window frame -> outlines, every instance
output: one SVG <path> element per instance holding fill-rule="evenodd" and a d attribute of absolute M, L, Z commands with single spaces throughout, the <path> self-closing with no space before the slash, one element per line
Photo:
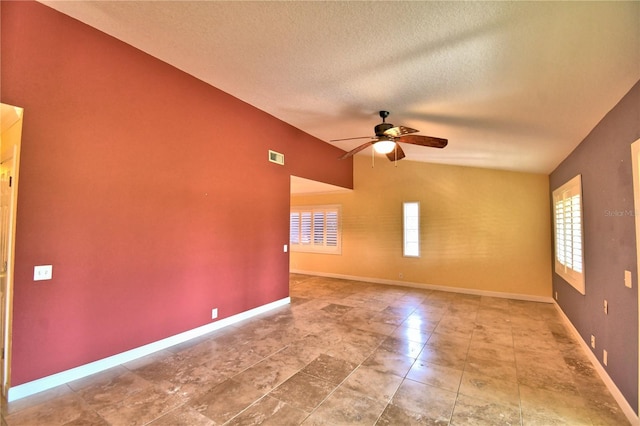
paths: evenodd
<path fill-rule="evenodd" d="M 420 258 L 420 201 L 409 201 L 403 203 L 402 221 L 403 225 L 403 257 L 416 258 Z M 417 213 L 409 217 L 408 214 L 408 207 L 415 206 Z M 415 245 L 415 249 L 410 249 L 410 245 Z"/>
<path fill-rule="evenodd" d="M 290 206 L 289 237 L 289 243 L 292 252 L 316 253 L 341 255 L 342 226 L 342 209 L 341 205 L 315 205 L 311 206 Z M 298 231 L 297 236 L 299 238 L 294 238 L 294 233 L 293 218 L 295 214 L 298 217 L 297 224 Z M 328 215 L 335 215 L 335 219 L 328 223 Z M 302 217 L 307 217 L 310 221 L 306 224 Z M 333 234 L 336 243 L 331 244 Z M 318 220 L 321 216 L 323 222 L 320 224 Z M 318 230 L 323 234 L 319 236 Z"/>
<path fill-rule="evenodd" d="M 566 281 L 580 293 L 585 296 L 584 232 L 584 214 L 581 175 L 579 174 L 556 189 L 552 192 L 553 202 L 554 246 L 554 271 Z M 579 247 L 574 247 L 577 241 Z M 570 219 L 567 220 L 567 213 Z"/>

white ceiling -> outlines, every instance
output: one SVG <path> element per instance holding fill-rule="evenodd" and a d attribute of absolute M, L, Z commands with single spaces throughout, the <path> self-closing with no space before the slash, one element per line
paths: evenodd
<path fill-rule="evenodd" d="M 551 172 L 640 78 L 640 2 L 436 2 L 330 1 L 324 2 L 207 1 L 41 1 L 46 4 L 122 40 L 323 140 L 373 135 L 373 127 L 381 121 L 377 110 L 390 110 L 389 122 L 422 130 L 419 134 L 447 138 L 450 145 L 443 150 L 403 145 L 408 160 L 421 161 L 541 173 Z M 334 143 L 342 149 L 351 150 L 364 140 Z"/>

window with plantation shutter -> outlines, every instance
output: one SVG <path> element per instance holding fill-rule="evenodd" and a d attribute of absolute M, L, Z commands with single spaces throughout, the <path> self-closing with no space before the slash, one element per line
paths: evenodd
<path fill-rule="evenodd" d="M 555 272 L 564 279 L 583 295 L 585 294 L 583 254 L 582 205 L 581 174 L 553 191 L 554 222 L 555 240 Z"/>
<path fill-rule="evenodd" d="M 318 206 L 292 207 L 290 213 L 290 245 L 292 251 L 313 252 L 318 253 L 341 254 L 340 206 L 334 205 L 330 206 Z"/>

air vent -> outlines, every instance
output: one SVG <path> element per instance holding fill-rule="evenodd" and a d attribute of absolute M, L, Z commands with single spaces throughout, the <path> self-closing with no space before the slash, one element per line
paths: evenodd
<path fill-rule="evenodd" d="M 284 165 L 284 154 L 269 150 L 269 161 L 277 164 Z"/>

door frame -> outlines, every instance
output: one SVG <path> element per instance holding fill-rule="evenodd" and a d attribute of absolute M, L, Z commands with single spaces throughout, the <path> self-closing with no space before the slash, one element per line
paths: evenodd
<path fill-rule="evenodd" d="M 23 114 L 24 110 L 22 108 L 2 103 L 0 107 L 0 111 L 2 118 L 2 124 L 0 130 L 0 163 L 11 162 L 12 173 L 8 231 L 7 238 L 7 270 L 4 315 L 2 319 L 4 342 L 0 342 L 5 351 L 4 358 L 1 363 L 2 377 L 0 384 L 0 391 L 3 402 L 5 401 L 10 387 L 11 343 L 13 296 L 15 242 L 16 220 L 18 189 L 21 140 L 22 134 Z"/>
<path fill-rule="evenodd" d="M 636 238 L 637 268 L 637 273 L 640 273 L 640 138 L 631 144 L 632 163 L 633 175 L 634 207 L 635 226 Z M 637 289 L 638 295 L 638 303 L 637 308 L 639 312 L 638 319 L 638 374 L 637 383 L 640 388 L 640 289 Z M 640 393 L 639 391 L 638 400 L 639 408 L 640 406 Z M 636 283 L 640 283 L 637 276 L 635 278 Z"/>

